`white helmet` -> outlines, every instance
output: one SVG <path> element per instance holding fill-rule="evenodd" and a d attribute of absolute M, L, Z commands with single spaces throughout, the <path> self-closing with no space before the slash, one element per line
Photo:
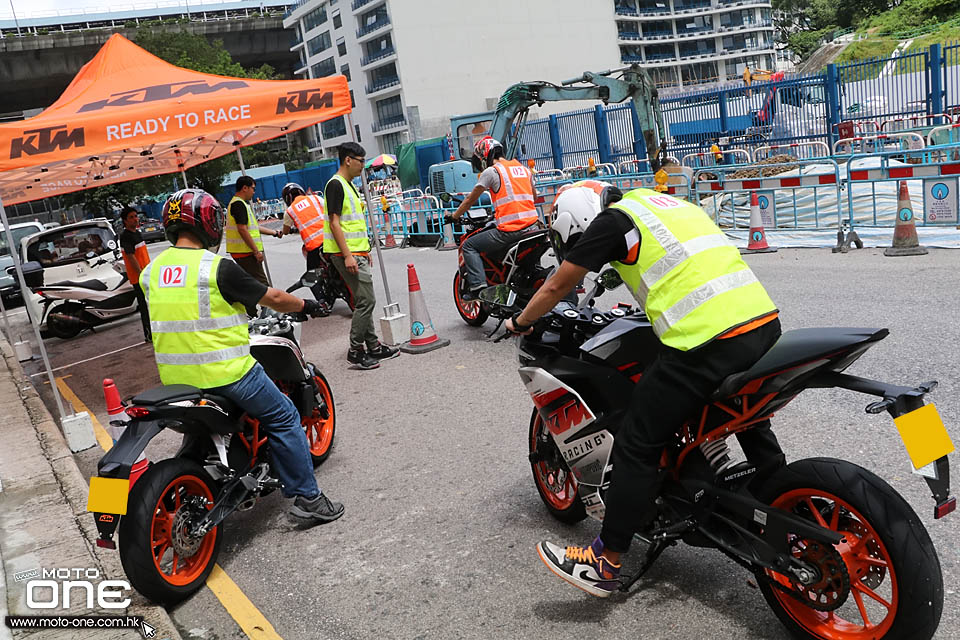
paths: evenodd
<path fill-rule="evenodd" d="M 568 252 L 576 243 L 580 237 L 597 215 L 603 208 L 601 196 L 595 190 L 588 187 L 573 186 L 564 190 L 557 198 L 554 204 L 556 210 L 551 226 L 551 238 L 557 259 L 562 262 Z"/>

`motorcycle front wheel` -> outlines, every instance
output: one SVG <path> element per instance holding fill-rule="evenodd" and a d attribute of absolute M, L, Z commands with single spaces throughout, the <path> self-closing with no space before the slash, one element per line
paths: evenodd
<path fill-rule="evenodd" d="M 578 484 L 563 460 L 561 454 L 538 411 L 534 409 L 530 420 L 529 447 L 530 455 L 539 452 L 537 461 L 531 460 L 531 466 L 536 486 L 541 498 L 551 515 L 562 522 L 569 524 L 580 522 L 587 517 L 584 505 L 578 494 Z"/>
<path fill-rule="evenodd" d="M 461 291 L 461 273 L 457 271 L 454 278 L 453 285 L 453 293 L 455 305 L 460 316 L 468 325 L 476 327 L 481 326 L 485 323 L 489 316 L 489 311 L 485 309 L 482 303 L 478 301 L 463 301 Z"/>
<path fill-rule="evenodd" d="M 132 586 L 151 601 L 167 605 L 177 603 L 202 587 L 214 566 L 222 543 L 220 527 L 215 527 L 200 539 L 189 536 L 190 523 L 194 522 L 212 507 L 216 490 L 208 475 L 196 462 L 182 458 L 172 458 L 155 463 L 140 477 L 130 492 L 127 514 L 122 517 L 119 528 L 119 552 L 122 565 Z"/>
<path fill-rule="evenodd" d="M 938 628 L 943 606 L 943 581 L 939 560 L 929 535 L 913 509 L 891 486 L 870 471 L 843 460 L 824 458 L 798 460 L 773 474 L 756 496 L 767 503 L 842 534 L 845 539 L 831 548 L 788 532 L 788 542 L 794 556 L 817 568 L 816 583 L 802 586 L 783 575 L 769 571 L 758 573 L 758 584 L 769 606 L 794 637 L 806 640 L 930 640 Z M 777 582 L 782 588 L 769 584 L 768 579 Z"/>

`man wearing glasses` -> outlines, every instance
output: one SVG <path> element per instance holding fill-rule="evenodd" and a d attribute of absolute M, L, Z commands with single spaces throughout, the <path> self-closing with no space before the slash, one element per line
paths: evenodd
<path fill-rule="evenodd" d="M 373 315 L 376 305 L 376 300 L 371 269 L 372 265 L 364 200 L 353 185 L 352 180 L 360 176 L 364 166 L 365 149 L 355 142 L 347 142 L 339 147 L 339 170 L 325 186 L 325 200 L 328 232 L 324 234 L 323 252 L 329 255 L 334 265 L 354 294 L 355 305 L 350 332 L 350 346 L 347 356 L 348 362 L 356 368 L 365 370 L 379 367 L 379 361 L 399 356 L 399 350 L 382 344 L 374 330 Z"/>
<path fill-rule="evenodd" d="M 269 229 L 261 230 L 250 203 L 255 195 L 255 180 L 248 176 L 239 176 L 236 182 L 236 194 L 230 201 L 225 230 L 227 251 L 238 265 L 246 272 L 265 286 L 270 286 L 262 264 L 265 258 L 260 234 L 271 235 L 278 238 L 283 234 Z M 256 315 L 256 308 L 246 310 L 250 316 Z"/>

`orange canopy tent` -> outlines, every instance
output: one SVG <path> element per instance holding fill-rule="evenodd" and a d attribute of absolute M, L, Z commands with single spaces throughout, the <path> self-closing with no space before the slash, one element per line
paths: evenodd
<path fill-rule="evenodd" d="M 281 81 L 223 77 L 182 69 L 159 59 L 117 33 L 108 40 L 93 59 L 83 67 L 59 99 L 35 118 L 0 125 L 0 197 L 5 204 L 14 204 L 123 181 L 180 171 L 232 152 L 239 146 L 252 145 L 351 112 L 351 102 L 346 77 L 337 76 L 308 80 Z"/>

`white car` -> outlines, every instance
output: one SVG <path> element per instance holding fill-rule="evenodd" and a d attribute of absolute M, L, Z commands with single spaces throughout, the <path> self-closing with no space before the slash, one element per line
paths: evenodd
<path fill-rule="evenodd" d="M 96 280 L 101 282 L 109 289 L 115 288 L 126 275 L 115 232 L 109 222 L 104 217 L 58 227 L 31 235 L 21 240 L 20 255 L 24 262 L 37 261 L 43 268 L 42 284 L 47 286 L 66 283 Z M 34 318 L 41 318 L 40 296 L 32 294 L 28 303 Z M 45 329 L 44 323 L 41 323 L 41 330 Z"/>
<path fill-rule="evenodd" d="M 13 259 L 8 249 L 6 231 L 0 224 L 0 294 L 3 298 L 4 302 L 15 299 L 20 297 L 20 291 L 15 278 L 7 273 L 7 268 L 13 265 Z M 18 245 L 22 239 L 35 233 L 42 231 L 42 225 L 38 222 L 11 224 L 10 230 L 13 237 L 14 246 Z"/>

